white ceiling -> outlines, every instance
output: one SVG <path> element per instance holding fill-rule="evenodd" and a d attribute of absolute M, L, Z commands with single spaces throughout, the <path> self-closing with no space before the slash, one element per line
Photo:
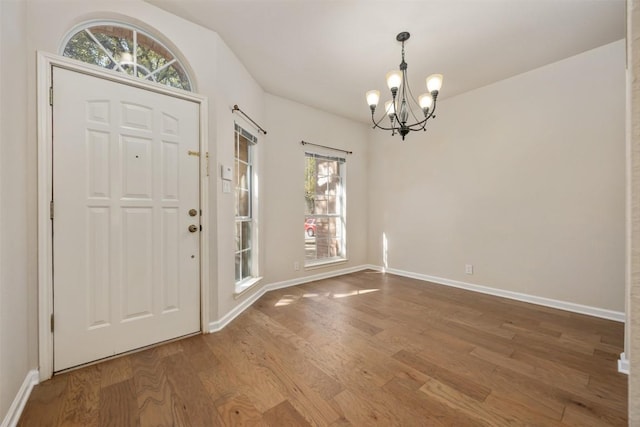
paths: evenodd
<path fill-rule="evenodd" d="M 284 1 L 262 0 L 146 0 L 152 4 L 217 32 L 267 92 L 366 123 L 371 118 L 364 96 L 366 90 L 378 88 L 382 93 L 381 101 L 390 98 L 384 79 L 386 72 L 399 66 L 402 46 L 395 39 L 397 33 L 408 30 L 412 37 L 405 43 L 410 85 L 415 96 L 424 91 L 424 78 L 435 72 L 445 74 L 440 99 L 456 95 L 623 38 L 625 34 L 625 0 L 619 0 L 290 0 Z"/>

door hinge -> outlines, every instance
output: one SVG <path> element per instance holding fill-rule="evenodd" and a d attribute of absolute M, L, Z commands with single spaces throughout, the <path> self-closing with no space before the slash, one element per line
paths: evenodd
<path fill-rule="evenodd" d="M 208 178 L 209 174 L 209 152 L 207 152 L 205 153 L 206 161 L 206 175 Z"/>
<path fill-rule="evenodd" d="M 50 321 L 51 331 L 53 334 L 54 330 L 54 314 L 52 313 L 50 317 Z"/>
<path fill-rule="evenodd" d="M 53 89 L 52 85 L 49 89 L 49 102 L 50 106 L 53 106 Z"/>
<path fill-rule="evenodd" d="M 54 202 L 52 201 L 50 201 L 50 219 L 53 220 L 54 218 Z"/>

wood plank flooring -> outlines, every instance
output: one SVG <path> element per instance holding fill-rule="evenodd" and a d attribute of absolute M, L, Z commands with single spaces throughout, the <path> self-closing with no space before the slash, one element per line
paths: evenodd
<path fill-rule="evenodd" d="M 60 375 L 35 387 L 21 417 L 20 426 L 225 426 L 248 425 L 277 426 L 406 426 L 475 425 L 588 426 L 627 425 L 627 376 L 617 373 L 616 359 L 623 350 L 623 324 L 371 271 L 365 271 L 267 293 L 221 332 L 181 340 Z"/>

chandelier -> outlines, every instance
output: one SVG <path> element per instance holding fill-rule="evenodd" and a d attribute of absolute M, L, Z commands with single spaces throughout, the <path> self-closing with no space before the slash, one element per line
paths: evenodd
<path fill-rule="evenodd" d="M 442 84 L 443 75 L 439 74 L 430 75 L 426 80 L 427 93 L 421 94 L 416 102 L 407 81 L 407 64 L 405 60 L 404 42 L 410 38 L 409 32 L 402 32 L 397 35 L 396 40 L 402 43 L 402 60 L 399 70 L 390 71 L 386 76 L 387 84 L 391 92 L 392 99 L 385 102 L 385 115 L 376 121 L 374 115 L 380 96 L 380 90 L 371 90 L 366 93 L 367 102 L 371 110 L 371 115 L 374 129 L 391 130 L 393 135 L 399 133 L 403 140 L 410 131 L 426 130 L 426 123 L 431 117 L 435 118 L 435 113 L 437 97 Z M 390 121 L 390 127 L 379 125 L 386 115 Z M 411 103 L 422 110 L 422 113 L 414 113 Z"/>

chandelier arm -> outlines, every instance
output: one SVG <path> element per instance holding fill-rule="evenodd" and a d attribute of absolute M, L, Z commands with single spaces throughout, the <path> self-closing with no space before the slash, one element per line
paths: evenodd
<path fill-rule="evenodd" d="M 384 127 L 376 124 L 373 128 L 375 129 L 388 130 L 395 131 L 399 131 L 399 127 Z"/>
<path fill-rule="evenodd" d="M 434 100 L 433 106 L 428 115 L 422 120 L 412 124 L 406 126 L 411 129 L 410 130 L 414 131 L 421 130 L 425 130 L 426 124 L 429 119 L 433 117 L 435 117 L 435 112 L 437 104 Z"/>
<path fill-rule="evenodd" d="M 433 117 L 435 117 L 435 113 L 437 105 L 437 102 L 435 98 L 434 97 L 433 103 L 433 107 L 428 115 L 425 119 L 425 124 L 427 120 Z"/>
<path fill-rule="evenodd" d="M 399 130 L 399 128 L 392 125 L 392 127 L 386 127 L 379 125 L 386 116 L 384 115 L 376 122 L 374 118 L 374 112 L 372 112 L 372 120 L 374 127 L 373 125 L 374 130 L 376 128 L 384 130 L 389 130 L 394 131 Z"/>
<path fill-rule="evenodd" d="M 433 107 L 428 115 L 426 116 L 424 120 L 419 123 L 415 123 L 417 124 L 421 124 L 421 126 L 414 130 L 426 130 L 426 125 L 428 120 L 434 116 L 437 104 L 434 99 Z"/>

